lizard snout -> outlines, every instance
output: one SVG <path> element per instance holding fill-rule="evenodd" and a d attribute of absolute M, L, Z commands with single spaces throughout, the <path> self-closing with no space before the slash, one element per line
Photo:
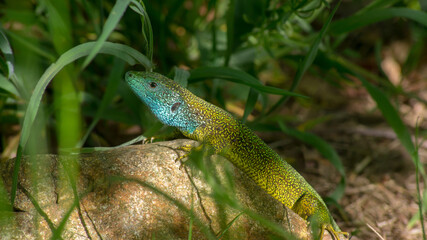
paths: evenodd
<path fill-rule="evenodd" d="M 133 72 L 134 71 L 128 71 L 127 73 L 126 71 L 125 78 L 127 80 L 130 78 L 136 77 L 135 76 Z"/>

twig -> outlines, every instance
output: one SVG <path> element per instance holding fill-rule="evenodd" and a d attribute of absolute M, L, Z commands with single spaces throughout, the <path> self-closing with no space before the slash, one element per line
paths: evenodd
<path fill-rule="evenodd" d="M 372 226 L 367 223 L 365 224 L 378 236 L 381 240 L 385 240 L 386 239 L 382 237 Z"/>

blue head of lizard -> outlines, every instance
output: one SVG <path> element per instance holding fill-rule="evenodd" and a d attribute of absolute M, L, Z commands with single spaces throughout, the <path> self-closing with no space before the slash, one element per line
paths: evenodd
<path fill-rule="evenodd" d="M 151 110 L 158 119 L 163 123 L 170 126 L 176 127 L 185 132 L 191 133 L 196 129 L 198 125 L 194 118 L 192 120 L 192 114 L 189 109 L 186 101 L 185 96 L 192 93 L 182 87 L 177 83 L 160 74 L 152 72 L 142 72 L 130 71 L 125 74 L 125 79 L 133 91 Z"/>

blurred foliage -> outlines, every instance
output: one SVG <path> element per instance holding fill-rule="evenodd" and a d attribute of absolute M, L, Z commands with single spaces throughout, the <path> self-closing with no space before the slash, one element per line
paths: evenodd
<path fill-rule="evenodd" d="M 339 157 L 325 141 L 295 129 L 283 128 L 285 119 L 290 125 L 304 124 L 294 117 L 281 115 L 280 110 L 291 95 L 298 96 L 298 87 L 305 73 L 316 75 L 338 88 L 344 85 L 354 85 L 355 79 L 360 79 L 417 165 L 417 149 L 393 104 L 398 96 L 405 96 L 425 104 L 426 100 L 404 89 L 401 83 L 393 84 L 384 73 L 379 60 L 381 47 L 396 39 L 403 38 L 411 42 L 411 48 L 402 68 L 402 76 L 406 76 L 419 66 L 425 49 L 427 23 L 426 4 L 420 0 L 380 0 L 346 1 L 339 6 L 340 1 L 322 0 L 167 0 L 157 1 L 69 0 L 59 1 L 50 0 L 28 1 L 4 0 L 0 2 L 0 127 L 2 160 L 17 155 L 17 166 L 23 153 L 60 152 L 72 148 L 118 145 L 126 139 L 118 136 L 134 125 L 140 125 L 145 136 L 155 135 L 162 127 L 159 123 L 130 91 L 122 79 L 126 69 L 154 70 L 174 78 L 188 80 L 190 90 L 209 101 L 227 109 L 231 103 L 241 106 L 241 102 L 247 102 L 240 116 L 245 122 L 250 113 L 257 117 L 247 123 L 255 130 L 276 131 L 281 127 L 284 132 L 320 149 L 327 149 L 326 157 L 338 168 L 345 181 L 345 175 Z M 366 58 L 376 54 L 377 58 L 377 70 L 361 68 Z M 400 32 L 388 32 L 391 24 L 398 24 Z M 335 201 L 342 196 L 343 185 L 334 194 Z M 376 29 L 367 36 L 366 28 Z M 308 101 L 296 96 L 294 101 Z M 73 167 L 66 174 L 73 174 Z M 419 173 L 425 175 L 422 166 Z M 282 96 L 272 98 L 269 94 Z M 111 133 L 105 129 L 115 129 Z"/>
<path fill-rule="evenodd" d="M 106 19 L 115 5 L 115 1 L 64 1 L 62 6 L 51 6 L 50 1 L 6 1 L 1 4 L 1 19 L 4 36 L 12 45 L 14 61 L 8 63 L 6 53 L 1 62 L 2 80 L 2 110 L 1 122 L 5 129 L 22 121 L 22 112 L 31 92 L 43 72 L 60 54 L 74 46 L 103 37 L 110 42 L 123 43 L 145 54 L 151 60 L 151 53 L 156 70 L 167 75 L 175 67 L 198 70 L 202 67 L 226 66 L 246 72 L 268 85 L 286 89 L 300 80 L 292 77 L 302 64 L 332 9 L 338 3 L 324 0 L 302 0 L 282 1 L 272 0 L 188 1 L 180 0 L 143 2 L 150 21 L 141 21 L 141 16 L 130 10 L 117 18 L 119 22 L 107 23 Z M 364 54 L 350 45 L 358 30 L 339 30 L 350 24 L 356 29 L 370 23 L 357 23 L 357 17 L 361 15 L 365 19 L 376 15 L 379 11 L 400 10 L 400 14 L 405 10 L 415 14 L 423 14 L 417 1 L 356 1 L 343 4 L 337 14 L 351 17 L 347 18 L 339 16 L 332 23 L 331 30 L 326 32 L 317 45 L 319 52 L 313 55 L 314 62 L 307 65 L 310 71 L 321 76 L 331 75 L 328 80 L 340 85 L 348 76 L 348 68 L 361 74 L 369 74 L 358 68 L 356 63 L 363 60 Z M 78 61 L 71 64 L 77 69 L 71 69 L 73 82 L 72 87 L 77 91 L 82 113 L 82 120 L 94 117 L 110 81 L 106 81 L 117 64 L 112 56 L 98 57 L 85 69 L 87 62 Z M 145 129 L 149 129 L 154 122 L 141 105 L 130 93 L 121 80 L 111 91 L 108 107 L 97 118 L 127 124 L 139 124 Z M 241 87 L 242 91 L 236 91 L 232 84 L 216 80 L 189 86 L 198 94 L 225 108 L 226 99 L 246 100 L 249 96 L 249 87 Z M 414 48 L 423 49 L 426 22 L 406 22 L 413 37 Z M 385 77 L 368 76 L 368 80 L 374 80 L 389 93 L 402 94 L 404 90 L 389 84 Z M 53 85 L 48 87 L 44 96 L 48 118 L 61 108 L 51 104 L 53 99 Z M 260 113 L 271 112 L 274 103 L 261 93 L 260 104 L 253 107 Z M 112 143 L 95 130 L 86 142 L 86 146 Z M 415 50 L 412 57 L 407 60 L 405 73 L 416 67 L 421 56 Z M 16 87 L 6 80 L 8 76 L 7 64 L 12 64 L 18 79 L 12 82 Z M 43 137 L 49 147 L 56 145 L 52 134 L 36 134 Z M 378 19 L 372 19 L 373 23 L 392 17 L 400 17 L 399 12 Z M 56 123 L 48 120 L 46 124 L 49 131 L 55 128 Z M 104 36 L 100 34 L 107 28 L 111 28 Z M 377 36 L 377 41 L 382 41 L 381 36 Z M 257 97 L 259 92 L 250 95 Z M 56 12 L 52 8 L 62 10 Z M 3 144 L 9 142 L 4 139 Z"/>

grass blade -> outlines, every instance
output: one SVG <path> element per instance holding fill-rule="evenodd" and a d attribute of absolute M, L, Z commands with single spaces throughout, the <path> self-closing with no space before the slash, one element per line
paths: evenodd
<path fill-rule="evenodd" d="M 259 92 L 252 88 L 251 88 L 248 94 L 247 101 L 246 101 L 244 113 L 242 118 L 242 122 L 245 123 L 247 119 L 247 118 L 251 112 L 252 112 L 254 108 L 258 98 Z"/>
<path fill-rule="evenodd" d="M 308 97 L 302 95 L 284 90 L 278 88 L 266 86 L 262 85 L 256 78 L 245 72 L 228 67 L 201 67 L 191 71 L 191 75 L 189 79 L 189 83 L 192 83 L 204 80 L 205 79 L 210 79 L 214 78 L 223 79 L 233 82 L 246 85 L 252 87 L 258 91 L 272 94 L 281 95 L 287 95 L 306 98 Z"/>
<path fill-rule="evenodd" d="M 146 11 L 145 5 L 144 4 L 142 0 L 131 0 L 132 4 L 131 3 L 130 8 L 140 15 L 142 26 L 142 34 L 145 41 L 145 47 L 147 52 L 147 56 L 151 61 L 153 57 L 153 32 L 150 19 Z"/>
<path fill-rule="evenodd" d="M 420 186 L 419 169 L 418 167 L 421 165 L 419 159 L 419 148 L 420 144 L 418 142 L 419 132 L 419 128 L 418 121 L 417 119 L 415 138 L 415 147 L 416 153 L 415 157 L 416 167 L 416 184 L 418 203 L 418 213 L 424 240 L 427 238 L 424 223 L 424 207 L 427 205 L 423 202 L 423 198 L 421 192 Z"/>
<path fill-rule="evenodd" d="M 52 230 L 52 235 L 51 240 L 62 239 L 61 236 L 61 235 L 67 223 L 67 221 L 73 212 L 76 207 L 78 206 L 79 202 L 75 200 L 68 210 L 64 215 L 60 223 L 57 228 L 53 231 Z"/>
<path fill-rule="evenodd" d="M 370 95 L 374 100 L 388 123 L 396 134 L 401 143 L 410 155 L 416 167 L 418 167 L 424 178 L 425 176 L 425 171 L 422 165 L 416 162 L 417 151 L 411 138 L 411 135 L 401 119 L 398 113 L 391 103 L 388 98 L 381 90 L 370 83 L 367 80 L 360 76 L 357 76 L 364 86 Z"/>
<path fill-rule="evenodd" d="M 20 185 L 19 186 L 21 190 L 24 194 L 30 201 L 33 205 L 35 210 L 37 211 L 40 217 L 41 215 L 48 225 L 48 226 L 52 232 L 56 230 L 56 228 L 54 224 L 50 219 L 48 215 L 43 210 L 36 200 L 25 188 Z"/>
<path fill-rule="evenodd" d="M 188 78 L 190 77 L 190 73 L 186 70 L 179 68 L 175 67 L 174 70 L 174 81 L 181 85 L 182 87 L 187 88 L 188 82 Z"/>
<path fill-rule="evenodd" d="M 365 7 L 357 12 L 356 15 L 364 13 L 368 11 L 375 10 L 388 7 L 394 5 L 395 3 L 401 1 L 399 0 L 375 0 L 370 3 Z"/>
<path fill-rule="evenodd" d="M 353 31 L 364 26 L 395 17 L 400 17 L 409 19 L 427 27 L 427 13 L 420 11 L 410 9 L 406 8 L 388 8 L 384 9 L 376 9 L 372 10 L 343 19 L 336 21 L 331 24 L 331 28 L 330 30 L 332 34 L 341 34 Z"/>
<path fill-rule="evenodd" d="M 0 31 L 0 49 L 4 56 L 5 56 L 8 73 L 8 79 L 14 72 L 14 56 L 12 50 L 12 49 L 6 36 L 2 30 L 1 28 Z"/>
<path fill-rule="evenodd" d="M 241 212 L 227 224 L 226 228 L 222 230 L 221 234 L 216 238 L 218 239 L 222 239 L 223 236 L 229 229 L 234 223 L 244 212 Z"/>
<path fill-rule="evenodd" d="M 118 23 L 126 10 L 130 2 L 130 0 L 117 0 L 107 19 L 105 25 L 104 23 L 104 28 L 99 38 L 91 51 L 83 63 L 82 68 L 83 69 L 92 61 L 103 45 L 106 41 L 108 37 L 115 28 Z"/>
<path fill-rule="evenodd" d="M 15 75 L 14 66 L 14 57 L 12 49 L 8 40 L 2 28 L 0 28 L 0 49 L 3 54 L 5 57 L 7 69 L 7 77 L 12 83 L 18 94 L 15 94 L 25 99 L 27 99 L 29 95 L 25 88 L 23 83 L 22 80 Z M 6 86 L 9 84 L 4 85 L 10 89 L 8 90 L 11 90 L 10 86 Z"/>
<path fill-rule="evenodd" d="M 0 74 L 0 89 L 3 89 L 17 96 L 21 96 L 16 88 L 7 78 Z"/>

